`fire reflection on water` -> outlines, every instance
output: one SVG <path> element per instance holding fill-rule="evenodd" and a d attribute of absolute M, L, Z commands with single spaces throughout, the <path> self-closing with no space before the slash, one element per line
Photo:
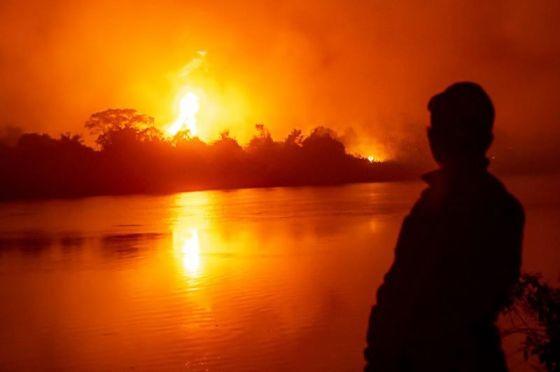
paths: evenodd
<path fill-rule="evenodd" d="M 182 268 L 187 276 L 195 278 L 199 277 L 201 270 L 201 254 L 198 230 L 195 228 L 182 229 L 178 228 L 173 231 L 173 241 L 174 249 L 180 260 Z"/>
<path fill-rule="evenodd" d="M 209 201 L 209 196 L 205 193 L 188 193 L 178 194 L 174 201 L 175 206 L 171 224 L 170 224 L 172 235 L 173 252 L 183 274 L 187 277 L 193 279 L 197 279 L 202 275 L 204 268 L 204 259 L 202 256 L 202 248 L 200 237 L 200 228 L 207 225 L 206 217 Z"/>

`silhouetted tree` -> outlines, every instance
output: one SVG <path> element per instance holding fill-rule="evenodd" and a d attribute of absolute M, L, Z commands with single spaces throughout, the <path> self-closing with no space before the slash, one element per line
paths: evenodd
<path fill-rule="evenodd" d="M 218 140 L 208 144 L 186 131 L 181 131 L 171 138 L 165 138 L 159 129 L 154 127 L 154 119 L 131 109 L 109 109 L 92 115 L 84 125 L 95 138 L 97 149 L 86 146 L 80 136 L 64 133 L 57 139 L 46 134 L 32 133 L 23 134 L 9 144 L 0 144 L 0 199 L 156 192 L 169 192 L 210 188 L 321 184 L 389 179 L 399 174 L 397 167 L 385 163 L 373 165 L 362 159 L 346 154 L 344 146 L 333 131 L 318 127 L 307 137 L 299 130 L 293 130 L 284 141 L 275 141 L 263 124 L 257 124 L 255 135 L 246 147 L 242 147 L 227 131 L 222 132 Z"/>
<path fill-rule="evenodd" d="M 92 135 L 97 135 L 96 141 L 103 149 L 112 146 L 125 145 L 131 142 L 138 141 L 153 141 L 162 137 L 161 132 L 154 127 L 154 119 L 147 115 L 141 114 L 133 109 L 109 109 L 107 110 L 92 114 L 85 125 Z"/>
<path fill-rule="evenodd" d="M 295 147 L 301 147 L 302 145 L 303 139 L 304 137 L 301 130 L 297 129 L 293 129 L 287 137 L 284 143 L 286 146 Z"/>
<path fill-rule="evenodd" d="M 270 133 L 263 124 L 257 124 L 255 127 L 257 131 L 257 135 L 254 136 L 250 141 L 246 149 L 250 152 L 254 152 L 261 153 L 261 155 L 265 155 L 274 149 L 275 143 Z"/>
<path fill-rule="evenodd" d="M 560 288 L 554 288 L 543 281 L 540 275 L 527 274 L 522 275 L 516 287 L 512 297 L 512 305 L 505 310 L 505 314 L 509 317 L 510 326 L 503 331 L 503 335 L 518 334 L 524 335 L 523 351 L 525 359 L 528 360 L 532 357 L 536 357 L 543 366 L 549 371 L 560 371 Z"/>
<path fill-rule="evenodd" d="M 0 145 L 9 146 L 14 146 L 17 142 L 20 137 L 23 133 L 21 128 L 14 126 L 10 125 L 0 126 Z"/>
<path fill-rule="evenodd" d="M 302 141 L 302 147 L 308 155 L 317 157 L 322 159 L 326 155 L 328 155 L 331 160 L 335 158 L 342 158 L 345 154 L 345 147 L 343 143 L 336 138 L 336 134 L 330 129 L 323 127 L 315 128 L 310 135 Z"/>

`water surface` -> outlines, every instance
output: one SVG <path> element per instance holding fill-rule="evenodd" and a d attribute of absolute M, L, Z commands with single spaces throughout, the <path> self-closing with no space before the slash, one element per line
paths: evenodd
<path fill-rule="evenodd" d="M 423 187 L 419 182 L 346 185 L 335 187 L 282 188 L 195 192 L 163 196 L 124 196 L 0 204 L 0 369 L 113 370 L 129 369 L 150 370 L 357 371 L 362 367 L 362 352 L 369 310 L 382 277 L 392 260 L 394 244 L 401 220 Z M 543 272 L 549 280 L 557 281 L 560 268 L 559 242 L 560 205 L 555 181 L 517 178 L 507 182 L 525 203 L 528 217 L 524 261 L 526 270 Z M 508 355 L 512 369 L 523 369 L 519 355 L 508 345 Z"/>

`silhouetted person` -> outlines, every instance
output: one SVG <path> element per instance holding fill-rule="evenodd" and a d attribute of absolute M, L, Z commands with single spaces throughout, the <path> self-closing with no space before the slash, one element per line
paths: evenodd
<path fill-rule="evenodd" d="M 524 217 L 522 206 L 487 169 L 488 163 L 485 154 L 493 139 L 494 108 L 488 95 L 479 85 L 467 82 L 454 84 L 430 100 L 428 107 L 431 114 L 431 125 L 427 131 L 433 156 L 441 168 L 422 176 L 429 185 L 404 221 L 397 243 L 394 262 L 377 293 L 377 303 L 372 309 L 367 337 L 368 346 L 365 351 L 366 371 L 503 371 L 507 369 L 501 346 L 498 330 L 495 324 L 498 314 L 508 302 L 510 289 L 518 279 L 521 261 L 521 246 Z"/>

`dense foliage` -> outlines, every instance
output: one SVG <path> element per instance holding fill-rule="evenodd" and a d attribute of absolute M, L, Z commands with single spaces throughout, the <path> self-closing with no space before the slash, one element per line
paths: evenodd
<path fill-rule="evenodd" d="M 402 178 L 408 175 L 400 166 L 390 163 L 371 163 L 365 159 L 347 154 L 344 145 L 330 129 L 319 127 L 306 136 L 296 129 L 284 141 L 275 141 L 263 125 L 257 125 L 257 133 L 247 146 L 243 147 L 225 131 L 216 142 L 206 143 L 186 132 L 180 132 L 172 138 L 166 138 L 154 125 L 154 120 L 131 109 L 111 109 L 91 115 L 85 126 L 96 137 L 97 149 L 85 145 L 80 136 L 67 134 L 54 138 L 46 134 L 31 133 L 21 134 L 12 144 L 0 143 L 0 199 L 82 196 L 86 195 L 171 192 L 200 189 L 219 188 L 333 184 Z"/>

